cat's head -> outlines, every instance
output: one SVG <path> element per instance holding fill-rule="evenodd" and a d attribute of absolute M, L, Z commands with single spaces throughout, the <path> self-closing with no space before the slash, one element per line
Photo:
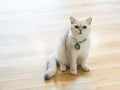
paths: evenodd
<path fill-rule="evenodd" d="M 92 20 L 92 18 L 90 17 L 84 20 L 78 20 L 73 17 L 70 17 L 71 27 L 71 32 L 74 36 L 81 37 L 81 38 L 84 37 L 84 38 L 88 36 L 90 32 L 90 27 Z"/>

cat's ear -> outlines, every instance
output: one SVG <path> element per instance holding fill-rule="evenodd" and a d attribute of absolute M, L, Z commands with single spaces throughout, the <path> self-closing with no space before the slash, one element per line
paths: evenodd
<path fill-rule="evenodd" d="M 92 17 L 90 17 L 86 19 L 87 23 L 90 25 L 91 25 L 92 19 Z"/>
<path fill-rule="evenodd" d="M 72 25 L 76 20 L 74 17 L 70 17 L 70 21 Z"/>

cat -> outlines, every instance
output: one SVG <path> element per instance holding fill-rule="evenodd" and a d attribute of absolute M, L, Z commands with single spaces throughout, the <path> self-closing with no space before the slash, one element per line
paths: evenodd
<path fill-rule="evenodd" d="M 64 32 L 62 36 L 59 44 L 57 48 L 56 52 L 49 57 L 47 62 L 46 69 L 44 76 L 44 79 L 47 80 L 48 80 L 54 76 L 55 76 L 55 75 L 57 71 L 57 63 L 59 64 L 61 72 L 62 71 L 66 71 L 67 68 L 65 67 L 70 67 L 70 73 L 74 75 L 77 74 L 77 66 L 80 65 L 81 65 L 82 70 L 84 71 L 88 71 L 90 70 L 88 65 L 87 64 L 88 58 L 87 60 L 88 56 L 90 47 L 90 35 L 91 27 L 92 17 L 86 18 L 88 19 L 80 20 L 79 20 L 73 17 L 70 17 L 70 25 Z"/>

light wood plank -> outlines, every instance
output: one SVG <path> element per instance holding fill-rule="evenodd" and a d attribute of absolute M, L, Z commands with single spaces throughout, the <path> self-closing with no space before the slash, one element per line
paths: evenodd
<path fill-rule="evenodd" d="M 81 0 L 83 1 L 77 0 L 50 0 L 46 1 L 42 0 L 1 0 L 0 3 L 0 90 L 79 90 L 119 90 L 120 88 L 120 41 L 120 11 L 119 13 L 120 5 L 120 0 Z M 68 70 L 64 73 L 59 71 L 55 77 L 49 81 L 45 82 L 43 76 L 45 68 L 46 59 L 54 50 L 65 27 L 70 23 L 69 18 L 70 16 L 74 16 L 78 18 L 85 18 L 91 16 L 93 17 L 92 30 L 91 34 L 92 40 L 92 46 L 91 51 L 89 57 L 89 64 L 91 67 L 91 71 L 86 73 L 79 70 L 76 76 L 71 75 Z"/>

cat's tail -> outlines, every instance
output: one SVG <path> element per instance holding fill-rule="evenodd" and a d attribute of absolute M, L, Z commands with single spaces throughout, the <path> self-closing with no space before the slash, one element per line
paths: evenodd
<path fill-rule="evenodd" d="M 49 57 L 47 62 L 46 69 L 44 76 L 44 79 L 47 80 L 48 80 L 54 76 L 55 76 L 55 75 L 57 71 L 57 61 L 55 57 L 55 55 L 53 55 Z"/>

